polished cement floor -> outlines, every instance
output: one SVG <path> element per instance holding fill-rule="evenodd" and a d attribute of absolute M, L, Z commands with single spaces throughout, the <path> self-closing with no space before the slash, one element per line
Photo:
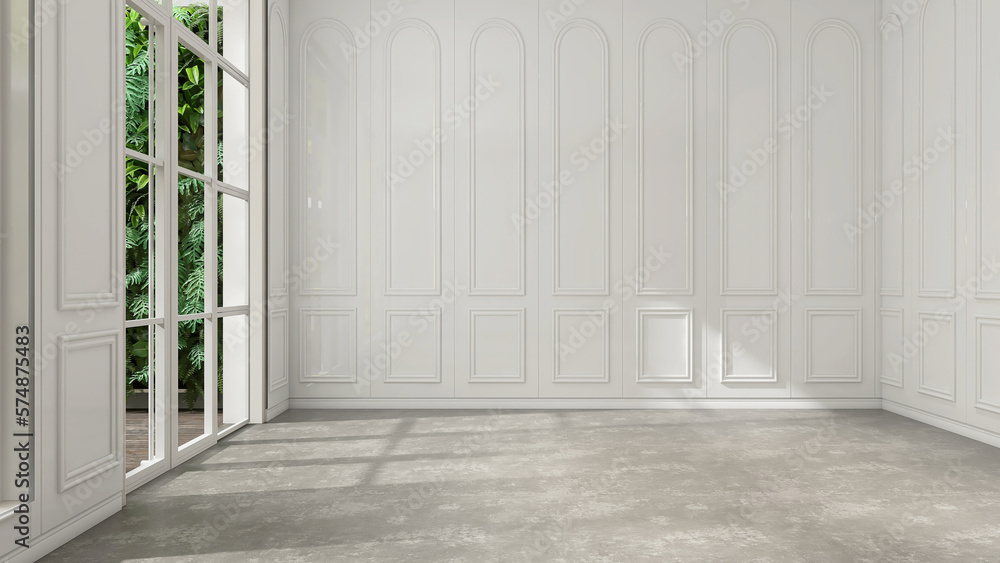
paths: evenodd
<path fill-rule="evenodd" d="M 1000 562 L 1000 450 L 882 411 L 291 411 L 271 424 L 245 428 L 193 461 L 130 495 L 126 509 L 42 560 L 48 562 L 140 562 L 521 561 L 930 562 Z"/>

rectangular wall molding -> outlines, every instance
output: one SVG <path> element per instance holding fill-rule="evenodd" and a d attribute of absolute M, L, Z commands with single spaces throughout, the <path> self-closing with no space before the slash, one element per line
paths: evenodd
<path fill-rule="evenodd" d="M 881 358 L 879 378 L 881 383 L 899 388 L 904 388 L 904 368 L 906 364 L 904 334 L 904 311 L 900 309 L 882 308 L 880 312 Z"/>
<path fill-rule="evenodd" d="M 300 311 L 301 323 L 300 357 L 299 362 L 301 368 L 299 376 L 299 383 L 356 383 L 358 379 L 357 344 L 358 337 L 357 310 L 352 308 L 307 308 Z"/>
<path fill-rule="evenodd" d="M 64 310 L 117 308 L 124 284 L 117 257 L 123 245 L 122 223 L 116 212 L 119 199 L 124 192 L 124 149 L 107 140 L 118 138 L 118 117 L 121 112 L 118 93 L 122 71 L 106 61 L 118 61 L 120 35 L 108 27 L 118 21 L 116 4 L 110 3 L 111 15 L 105 19 L 71 13 L 77 10 L 92 10 L 90 5 L 68 3 L 57 12 L 56 19 L 59 27 L 57 67 L 58 71 L 57 162 L 50 164 L 55 169 L 57 202 L 55 227 L 58 233 L 58 288 L 59 308 Z M 70 49 L 71 37 L 66 28 L 71 20 L 92 22 L 92 31 L 103 37 L 116 38 L 106 43 L 109 49 L 106 59 L 95 58 L 88 51 Z M 84 109 L 96 104 L 110 104 L 108 112 L 97 112 L 114 118 L 94 119 L 95 112 Z M 84 93 L 74 87 L 82 82 L 91 85 Z M 111 183 L 93 182 L 93 178 L 110 178 Z"/>
<path fill-rule="evenodd" d="M 777 363 L 778 359 L 778 312 L 776 308 L 762 309 L 739 308 L 741 309 L 722 309 L 721 329 L 722 333 L 722 349 L 720 354 L 724 367 L 721 379 L 723 383 L 774 383 L 778 381 Z"/>
<path fill-rule="evenodd" d="M 862 329 L 862 309 L 805 309 L 805 383 L 859 383 L 863 380 L 862 361 L 863 348 Z"/>
<path fill-rule="evenodd" d="M 936 313 L 919 312 L 918 317 L 918 332 L 915 338 L 919 351 L 919 380 L 918 393 L 952 402 L 956 401 L 957 376 L 956 371 L 957 353 L 956 330 L 956 313 Z"/>
<path fill-rule="evenodd" d="M 60 494 L 95 477 L 113 470 L 121 463 L 120 430 L 120 404 L 124 404 L 122 378 L 119 368 L 121 330 L 111 330 L 58 337 L 59 355 L 57 382 L 59 404 L 58 409 L 59 424 L 57 437 L 59 449 L 58 470 Z M 69 407 L 71 402 L 88 404 L 91 408 L 84 412 L 77 412 Z M 98 421 L 93 420 L 94 412 L 105 419 Z M 76 420 L 73 416 L 86 416 L 87 420 Z"/>
<path fill-rule="evenodd" d="M 1000 317 L 975 316 L 975 347 L 976 351 L 975 362 L 975 408 L 1000 415 Z"/>
<path fill-rule="evenodd" d="M 389 383 L 411 384 L 422 383 L 440 383 L 442 378 L 442 312 L 440 308 L 430 309 L 386 309 L 383 328 L 384 334 L 384 343 L 383 348 L 386 364 L 384 382 Z"/>
<path fill-rule="evenodd" d="M 845 228 L 871 201 L 877 182 L 875 135 L 877 16 L 873 10 L 776 0 L 746 7 L 722 25 L 714 43 L 698 46 L 706 14 L 732 8 L 728 0 L 614 0 L 579 4 L 570 16 L 549 21 L 560 0 L 417 0 L 362 46 L 355 37 L 390 0 L 373 0 L 368 10 L 344 0 L 300 0 L 284 23 L 292 64 L 287 77 L 294 120 L 289 132 L 289 221 L 302 240 L 290 241 L 289 263 L 307 273 L 298 291 L 289 280 L 287 337 L 301 358 L 287 358 L 295 373 L 287 388 L 288 398 L 640 398 L 743 399 L 876 397 L 877 347 L 864 339 L 878 339 L 877 232 L 845 235 Z M 808 105 L 824 84 L 836 90 L 818 111 Z M 311 314 L 325 309 L 357 311 L 355 318 Z M 797 341 L 809 335 L 809 358 Z"/>
<path fill-rule="evenodd" d="M 639 308 L 637 312 L 636 364 L 637 368 L 636 379 L 637 383 L 694 383 L 693 357 L 693 309 L 682 309 Z"/>
<path fill-rule="evenodd" d="M 469 381 L 473 383 L 521 383 L 525 381 L 526 359 L 525 352 L 527 341 L 525 308 L 517 309 L 472 309 L 469 313 L 469 322 L 470 348 L 469 352 L 470 364 L 468 368 Z"/>
<path fill-rule="evenodd" d="M 269 315 L 268 334 L 269 344 L 268 365 L 269 391 L 273 392 L 288 385 L 288 372 L 289 366 L 287 354 L 289 350 L 289 334 L 288 309 L 270 311 Z"/>
<path fill-rule="evenodd" d="M 553 383 L 607 383 L 610 379 L 610 314 L 608 310 L 556 309 L 553 313 L 554 338 L 553 343 Z"/>

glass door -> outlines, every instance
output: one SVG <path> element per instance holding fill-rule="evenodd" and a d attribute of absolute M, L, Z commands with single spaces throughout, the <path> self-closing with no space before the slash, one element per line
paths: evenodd
<path fill-rule="evenodd" d="M 129 0 L 125 9 L 125 25 L 126 215 L 127 260 L 125 279 L 129 300 L 126 327 L 128 340 L 126 389 L 128 398 L 126 428 L 127 485 L 130 490 L 194 456 L 249 421 L 249 222 L 250 200 L 249 84 L 246 39 L 249 14 L 246 1 Z"/>

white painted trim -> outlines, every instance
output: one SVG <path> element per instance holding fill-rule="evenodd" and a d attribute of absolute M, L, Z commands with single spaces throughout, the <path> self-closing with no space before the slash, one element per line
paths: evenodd
<path fill-rule="evenodd" d="M 848 37 L 853 47 L 854 81 L 853 102 L 854 106 L 853 129 L 854 144 L 853 151 L 854 183 L 852 209 L 863 207 L 864 177 L 863 138 L 864 125 L 862 120 L 863 96 L 863 70 L 861 41 L 853 27 L 845 21 L 834 19 L 824 19 L 811 29 L 806 39 L 803 73 L 804 77 L 804 92 L 809 93 L 813 86 L 813 49 L 817 36 L 829 29 L 839 30 Z M 812 248 L 812 238 L 813 222 L 811 210 L 813 197 L 813 128 L 811 119 L 806 119 L 803 125 L 806 148 L 804 185 L 806 211 L 804 215 L 805 227 L 804 296 L 863 296 L 863 267 L 864 259 L 863 232 L 853 238 L 854 250 L 854 274 L 853 287 L 816 287 L 812 276 L 814 260 L 823 258 L 814 255 Z M 858 379 L 844 382 L 861 382 L 860 369 Z M 811 382 L 807 373 L 806 382 Z"/>
<path fill-rule="evenodd" d="M 684 383 L 691 384 L 695 382 L 694 359 L 694 318 L 695 310 L 691 308 L 673 308 L 637 307 L 636 312 L 635 380 L 637 384 L 650 383 Z M 648 317 L 673 318 L 682 318 L 686 324 L 686 339 L 685 348 L 687 356 L 686 365 L 686 373 L 683 377 L 672 374 L 644 374 L 643 370 L 646 344 L 644 321 Z"/>
<path fill-rule="evenodd" d="M 126 474 L 125 494 L 127 495 L 140 488 L 146 484 L 158 478 L 169 471 L 171 468 L 166 459 L 160 459 L 145 467 L 141 467 L 133 470 L 133 472 L 141 469 L 141 471 L 130 476 Z"/>
<path fill-rule="evenodd" d="M 526 308 L 470 308 L 469 313 L 469 350 L 468 383 L 524 383 L 526 379 L 526 357 L 527 339 Z M 478 317 L 491 317 L 512 317 L 516 319 L 518 324 L 518 342 L 517 373 L 500 375 L 478 375 L 476 371 L 477 327 L 476 322 Z"/>
<path fill-rule="evenodd" d="M 277 405 L 268 409 L 265 414 L 265 422 L 270 422 L 278 416 L 289 410 L 289 400 L 285 400 Z"/>
<path fill-rule="evenodd" d="M 720 120 L 720 178 L 724 183 L 730 167 L 730 157 L 728 147 L 728 130 L 730 119 L 728 109 L 730 101 L 728 91 L 729 55 L 732 37 L 740 30 L 751 29 L 760 33 L 768 43 L 769 83 L 769 132 L 766 139 L 777 139 L 778 101 L 780 93 L 778 68 L 779 62 L 777 40 L 769 27 L 759 20 L 746 18 L 740 20 L 728 28 L 721 41 L 721 106 L 719 110 Z M 771 208 L 769 258 L 770 284 L 763 288 L 732 287 L 729 282 L 729 238 L 728 190 L 721 190 L 720 251 L 720 296 L 777 296 L 779 292 L 779 226 L 778 217 L 780 184 L 778 159 L 771 159 L 767 169 L 770 175 L 768 194 Z"/>
<path fill-rule="evenodd" d="M 469 253 L 469 296 L 525 296 L 527 284 L 527 260 L 526 229 L 518 229 L 518 243 L 517 286 L 512 288 L 492 287 L 480 287 L 477 278 L 478 245 L 477 240 L 477 192 L 478 170 L 476 133 L 477 119 L 477 104 L 472 104 L 469 110 L 469 118 L 470 140 L 468 149 L 469 155 L 469 176 L 468 180 L 470 236 Z M 475 92 L 480 78 L 476 69 L 476 58 L 479 38 L 489 29 L 498 29 L 505 31 L 514 39 L 518 47 L 517 57 L 518 63 L 518 103 L 519 107 L 518 128 L 518 213 L 522 214 L 526 213 L 527 183 L 527 148 L 526 86 L 527 80 L 525 46 L 523 38 L 516 26 L 505 20 L 498 18 L 492 18 L 483 23 L 475 32 L 471 40 L 469 50 L 470 69 L 469 73 L 470 81 L 469 92 Z"/>
<path fill-rule="evenodd" d="M 956 204 L 959 182 L 957 175 L 961 164 L 956 154 L 952 179 L 951 206 L 952 235 L 950 247 L 951 257 L 951 281 L 948 288 L 933 288 L 925 286 L 924 271 L 925 262 L 924 241 L 925 237 L 924 218 L 925 203 L 924 199 L 926 170 L 921 171 L 918 177 L 917 195 L 918 199 L 918 241 L 918 289 L 917 296 L 923 298 L 938 298 L 953 299 L 956 294 L 958 258 L 954 248 L 958 209 Z M 925 60 L 926 13 L 930 2 L 923 2 L 919 17 L 918 53 L 917 146 L 920 151 L 925 145 L 925 75 L 924 70 Z M 955 64 L 950 77 L 953 83 L 951 94 L 954 98 L 954 108 L 952 112 L 952 122 L 956 135 L 965 135 L 964 130 L 959 130 L 958 107 L 962 102 L 959 95 L 960 80 L 958 59 L 961 48 L 959 37 L 959 15 L 956 2 L 952 2 L 954 49 Z M 944 80 L 942 76 L 933 76 L 934 81 Z"/>
<path fill-rule="evenodd" d="M 804 358 L 804 380 L 806 384 L 825 383 L 862 383 L 864 378 L 863 359 L 864 351 L 863 328 L 863 308 L 806 308 L 804 326 L 805 341 Z M 814 375 L 812 366 L 813 356 L 813 338 L 812 322 L 815 317 L 845 317 L 852 318 L 854 323 L 854 374 L 830 375 Z"/>
<path fill-rule="evenodd" d="M 11 563 L 31 563 L 37 561 L 73 539 L 121 510 L 124 504 L 122 493 L 117 493 L 109 499 L 75 518 L 41 535 L 31 543 L 29 549 L 21 551 L 10 559 L 2 559 Z"/>
<path fill-rule="evenodd" d="M 583 29 L 591 32 L 600 43 L 602 58 L 601 63 L 602 75 L 600 89 L 602 96 L 601 130 L 610 123 L 612 108 L 610 45 L 606 35 L 599 25 L 588 19 L 577 18 L 569 21 L 560 28 L 553 41 L 552 60 L 552 153 L 553 178 L 560 179 L 564 172 L 562 161 L 562 129 L 560 97 L 561 90 L 562 44 L 566 36 L 575 29 Z M 552 243 L 552 296 L 609 296 L 611 291 L 612 245 L 611 223 L 612 159 L 610 150 L 605 150 L 599 155 L 602 168 L 601 179 L 603 191 L 601 228 L 603 237 L 601 246 L 602 286 L 586 288 L 565 288 L 561 275 L 561 205 L 557 200 L 552 207 L 553 232 Z"/>
<path fill-rule="evenodd" d="M 298 294 L 302 296 L 357 296 L 359 265 L 357 253 L 358 239 L 358 198 L 355 190 L 350 192 L 348 204 L 352 221 L 350 228 L 351 240 L 346 243 L 338 241 L 344 248 L 352 249 L 351 264 L 351 279 L 347 287 L 329 287 L 313 286 L 308 276 L 300 280 Z M 306 82 L 311 70 L 307 62 L 307 52 L 310 42 L 318 31 L 322 29 L 332 30 L 342 35 L 345 44 L 351 48 L 356 49 L 354 37 L 349 28 L 337 19 L 323 19 L 313 23 L 303 34 L 299 47 L 299 74 L 300 80 L 299 107 L 303 114 L 304 119 L 308 121 L 310 117 L 307 109 Z M 348 60 L 350 123 L 349 129 L 346 133 L 349 139 L 356 140 L 358 131 L 357 68 L 356 56 Z M 301 189 L 299 200 L 294 203 L 299 206 L 300 218 L 298 229 L 299 238 L 298 245 L 301 258 L 311 256 L 313 251 L 308 245 L 309 240 L 308 201 L 306 191 Z M 352 185 L 357 185 L 358 181 L 357 153 L 358 149 L 356 143 L 352 142 L 349 157 L 350 176 Z M 309 153 L 303 149 L 295 159 L 301 175 L 308 169 Z M 299 137 L 300 147 L 308 146 L 309 142 L 307 129 L 303 128 Z M 289 189 L 291 185 L 286 177 L 285 190 Z M 290 161 L 286 160 L 285 167 L 290 166 Z M 286 104 L 290 101 L 286 95 Z"/>
<path fill-rule="evenodd" d="M 881 409 L 882 399 L 784 399 L 768 400 L 746 399 L 640 399 L 628 398 L 558 399 L 485 399 L 463 398 L 425 399 L 372 399 L 362 398 L 354 399 L 332 398 L 291 398 L 288 403 L 291 409 L 452 409 L 508 409 L 512 410 L 535 409 L 609 409 L 614 410 L 637 409 L 687 410 L 717 409 L 721 410 L 740 409 L 759 409 L 763 410 L 780 409 L 798 410 L 805 409 Z"/>
<path fill-rule="evenodd" d="M 779 353 L 777 336 L 773 330 L 764 332 L 770 339 L 770 359 L 771 373 L 767 376 L 741 376 L 737 374 L 728 374 L 732 366 L 732 356 L 729 352 L 731 348 L 728 332 L 728 325 L 730 317 L 768 317 L 772 320 L 768 326 L 776 327 L 779 319 L 778 308 L 724 308 L 720 309 L 721 315 L 720 329 L 721 337 L 721 353 L 724 360 L 724 367 L 720 382 L 724 384 L 735 383 L 779 383 L 778 369 Z"/>
<path fill-rule="evenodd" d="M 392 286 L 392 257 L 393 239 L 389 227 L 392 223 L 392 193 L 393 183 L 391 174 L 387 174 L 383 188 L 385 201 L 384 237 L 385 251 L 383 271 L 383 296 L 440 296 L 442 292 L 443 238 L 442 193 L 444 189 L 443 164 L 443 140 L 434 140 L 433 169 L 432 181 L 435 216 L 433 280 L 432 287 L 405 288 Z M 385 163 L 393 163 L 393 128 L 392 77 L 394 41 L 400 31 L 411 27 L 423 32 L 430 41 L 433 48 L 434 122 L 433 132 L 441 132 L 442 112 L 442 97 L 445 93 L 442 72 L 442 48 L 440 38 L 431 25 L 420 19 L 408 18 L 395 25 L 388 35 L 385 44 L 383 68 L 384 76 L 384 115 Z M 354 295 L 357 294 L 357 271 L 355 271 Z M 354 37 L 345 25 L 348 37 Z M 352 155 L 356 157 L 357 148 L 354 147 Z M 387 369 L 387 383 L 390 376 Z"/>
<path fill-rule="evenodd" d="M 996 447 L 1000 448 L 1000 434 L 991 432 L 960 422 L 952 420 L 898 403 L 888 400 L 883 400 L 882 409 L 889 412 L 974 440 Z"/>
<path fill-rule="evenodd" d="M 262 423 L 267 403 L 268 384 L 267 377 L 267 307 L 269 290 L 267 286 L 267 234 L 266 209 L 268 204 L 267 189 L 267 154 L 258 150 L 249 152 L 249 184 L 251 188 L 249 202 L 249 221 L 247 237 L 250 273 L 248 282 L 250 311 L 248 316 L 249 330 L 248 341 L 249 347 L 248 381 L 249 423 Z M 267 32 L 267 3 L 254 3 L 248 5 L 248 38 L 247 67 L 252 80 L 243 76 L 249 91 L 248 141 L 252 144 L 259 139 L 266 139 L 269 130 L 268 116 L 266 66 L 268 57 L 266 40 Z M 232 76 L 241 76 L 224 57 L 220 57 L 220 62 Z"/>
<path fill-rule="evenodd" d="M 690 61 L 694 60 L 693 41 L 683 25 L 675 20 L 663 18 L 652 21 L 641 33 L 636 48 L 636 163 L 636 221 L 636 265 L 644 264 L 644 252 L 648 246 L 645 239 L 645 130 L 645 83 L 646 43 L 655 31 L 664 29 L 673 31 L 680 37 L 685 47 L 684 56 Z M 694 64 L 685 64 L 685 137 L 686 141 L 685 170 L 685 186 L 686 204 L 685 209 L 686 235 L 685 287 L 648 287 L 643 276 L 637 278 L 636 295 L 647 296 L 695 296 L 695 266 L 694 262 L 695 248 L 694 228 L 695 208 L 695 109 Z"/>

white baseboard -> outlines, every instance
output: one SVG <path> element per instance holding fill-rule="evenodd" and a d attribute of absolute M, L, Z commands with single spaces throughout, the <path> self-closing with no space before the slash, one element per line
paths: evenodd
<path fill-rule="evenodd" d="M 118 493 L 109 499 L 74 518 L 32 540 L 29 549 L 21 551 L 9 559 L 0 559 L 12 563 L 32 563 L 47 555 L 79 535 L 93 527 L 122 509 L 122 494 Z"/>
<path fill-rule="evenodd" d="M 675 410 L 692 409 L 881 409 L 882 399 L 776 399 L 772 400 L 752 399 L 629 399 L 619 398 L 565 399 L 477 399 L 469 398 L 413 399 L 361 398 L 352 399 L 310 398 L 289 399 L 289 408 L 294 409 L 504 409 L 516 410 L 539 409 L 671 409 Z"/>
<path fill-rule="evenodd" d="M 906 417 L 931 426 L 1000 448 L 1000 435 L 970 425 L 933 414 L 885 399 L 882 408 L 887 411 Z"/>
<path fill-rule="evenodd" d="M 286 400 L 273 407 L 266 410 L 264 422 L 268 422 L 272 420 L 289 409 L 289 400 Z"/>

